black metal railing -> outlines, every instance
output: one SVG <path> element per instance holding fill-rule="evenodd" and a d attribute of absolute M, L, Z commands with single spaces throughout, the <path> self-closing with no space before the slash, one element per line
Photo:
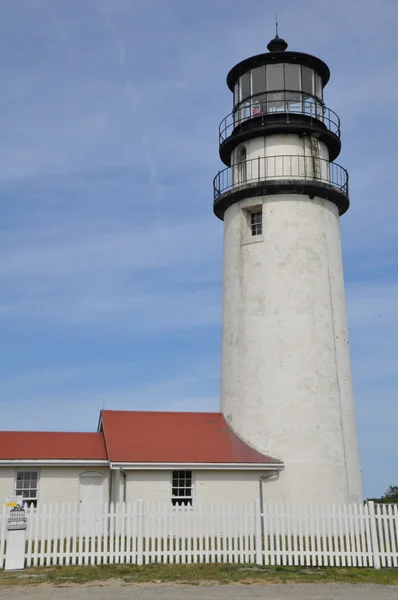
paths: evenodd
<path fill-rule="evenodd" d="M 247 101 L 240 104 L 228 115 L 221 122 L 219 128 L 219 140 L 221 144 L 230 137 L 234 130 L 250 119 L 257 119 L 260 124 L 265 123 L 269 115 L 284 114 L 288 123 L 290 115 L 304 115 L 325 125 L 328 130 L 340 138 L 340 120 L 337 114 L 326 106 L 316 98 L 309 98 L 299 93 L 284 90 L 279 92 L 274 92 L 264 95 L 253 96 Z"/>
<path fill-rule="evenodd" d="M 329 186 L 343 193 L 348 196 L 348 171 L 336 163 L 331 163 L 327 160 L 312 156 L 286 155 L 276 156 L 260 157 L 243 161 L 221 171 L 217 174 L 213 181 L 215 202 L 223 194 L 246 187 L 255 186 L 264 182 L 274 180 L 288 181 L 290 180 L 317 181 Z"/>

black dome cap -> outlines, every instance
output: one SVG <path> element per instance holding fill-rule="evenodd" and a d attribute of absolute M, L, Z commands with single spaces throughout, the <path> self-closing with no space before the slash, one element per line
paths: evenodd
<path fill-rule="evenodd" d="M 275 38 L 274 38 L 268 43 L 267 47 L 270 52 L 279 52 L 284 51 L 287 49 L 288 45 L 286 41 L 284 39 L 280 38 L 278 34 L 276 34 Z"/>

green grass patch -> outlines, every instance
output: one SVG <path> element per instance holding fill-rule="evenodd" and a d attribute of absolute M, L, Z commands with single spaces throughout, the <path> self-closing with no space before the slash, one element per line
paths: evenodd
<path fill-rule="evenodd" d="M 260 567 L 253 565 L 212 564 L 178 565 L 174 564 L 168 565 L 155 564 L 138 567 L 134 565 L 110 565 L 79 567 L 74 566 L 64 567 L 50 567 L 32 568 L 19 572 L 0 572 L 0 587 L 23 585 L 36 585 L 40 583 L 59 585 L 101 582 L 111 579 L 119 579 L 127 584 L 144 583 L 182 583 L 196 585 L 204 583 L 216 583 L 220 584 L 241 583 L 249 584 L 258 583 L 322 583 L 337 582 L 359 584 L 381 584 L 398 585 L 398 569 L 385 569 L 377 570 L 369 568 L 338 568 Z"/>

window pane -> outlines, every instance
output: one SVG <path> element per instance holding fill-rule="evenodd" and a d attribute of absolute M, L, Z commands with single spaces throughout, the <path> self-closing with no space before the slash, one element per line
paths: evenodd
<path fill-rule="evenodd" d="M 250 116 L 250 106 L 251 106 L 249 102 L 242 103 L 239 113 L 240 119 L 240 120 L 244 120 L 249 118 Z"/>
<path fill-rule="evenodd" d="M 277 64 L 275 65 L 267 65 L 266 70 L 266 76 L 267 90 L 284 90 L 283 64 Z"/>
<path fill-rule="evenodd" d="M 242 100 L 250 96 L 250 74 L 251 73 L 247 72 L 240 77 L 240 99 Z"/>
<path fill-rule="evenodd" d="M 308 68 L 309 67 L 302 66 L 302 90 L 307 94 L 314 94 L 313 83 L 313 73 L 312 69 Z"/>
<path fill-rule="evenodd" d="M 262 233 L 262 212 L 255 212 L 250 214 L 251 220 L 251 230 L 252 236 L 261 235 Z"/>
<path fill-rule="evenodd" d="M 319 76 L 316 72 L 315 74 L 315 78 L 316 96 L 321 99 L 322 99 L 323 96 L 322 91 L 322 83 L 320 75 Z"/>
<path fill-rule="evenodd" d="M 258 94 L 265 92 L 265 66 L 260 67 L 256 68 L 251 71 L 252 81 L 252 89 L 251 94 L 252 96 Z"/>
<path fill-rule="evenodd" d="M 286 103 L 289 111 L 296 112 L 301 112 L 302 110 L 301 93 L 299 92 L 286 92 Z"/>
<path fill-rule="evenodd" d="M 171 500 L 173 505 L 192 504 L 192 471 L 172 471 L 172 496 Z"/>
<path fill-rule="evenodd" d="M 279 110 L 284 110 L 285 104 L 284 98 L 284 94 L 285 93 L 281 92 L 275 93 L 276 92 L 267 94 L 267 112 L 274 112 Z"/>
<path fill-rule="evenodd" d="M 314 98 L 310 97 L 307 97 L 303 103 L 303 111 L 304 113 L 309 115 L 314 116 L 315 112 L 315 102 Z"/>
<path fill-rule="evenodd" d="M 292 64 L 285 64 L 285 89 L 292 90 L 300 90 L 300 66 Z"/>
<path fill-rule="evenodd" d="M 23 478 L 23 474 L 22 472 L 18 472 L 17 475 L 17 481 L 21 481 Z"/>
<path fill-rule="evenodd" d="M 236 105 L 239 101 L 239 87 L 238 82 L 237 82 L 234 87 L 234 105 Z"/>

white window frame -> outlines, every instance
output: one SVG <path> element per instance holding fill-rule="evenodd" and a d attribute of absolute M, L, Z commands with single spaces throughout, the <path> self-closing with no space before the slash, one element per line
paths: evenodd
<path fill-rule="evenodd" d="M 264 234 L 264 218 L 263 203 L 259 204 L 251 205 L 249 204 L 245 205 L 245 199 L 242 202 L 242 221 L 241 246 L 245 245 L 264 241 L 263 232 Z M 257 235 L 252 235 L 251 217 L 252 213 L 256 213 L 257 212 L 262 212 L 262 233 Z M 248 202 L 252 201 L 254 200 L 248 200 Z"/>
<path fill-rule="evenodd" d="M 37 506 L 39 501 L 40 481 L 41 476 L 40 469 L 34 467 L 30 468 L 25 466 L 24 468 L 20 468 L 16 469 L 14 476 L 14 494 L 18 496 L 23 496 L 23 501 L 24 505 L 30 506 L 33 502 L 37 508 Z M 31 499 L 29 498 L 25 498 L 21 492 L 29 488 L 22 488 L 22 490 L 17 490 L 17 477 L 19 473 L 33 473 L 31 472 L 37 473 L 37 480 L 36 497 Z"/>
<path fill-rule="evenodd" d="M 181 506 L 186 507 L 192 507 L 194 502 L 194 472 L 189 469 L 176 469 L 171 472 L 170 482 L 171 488 L 171 503 L 173 508 L 177 508 Z M 191 473 L 191 496 L 183 496 L 173 495 L 173 491 L 174 487 L 173 482 L 174 476 L 173 478 L 174 473 L 180 473 L 183 472 L 187 472 Z M 178 503 L 178 499 L 183 500 L 188 498 L 190 498 L 191 502 L 185 504 L 184 502 Z M 183 490 L 188 488 L 184 487 Z M 173 502 L 174 499 L 177 502 Z"/>
<path fill-rule="evenodd" d="M 253 210 L 249 212 L 250 224 L 250 232 L 252 236 L 253 237 L 257 237 L 262 235 L 263 231 L 263 215 L 262 206 L 261 208 L 257 210 Z M 260 222 L 258 223 L 253 223 L 253 216 L 255 215 L 260 215 Z M 261 232 L 255 232 L 257 228 L 261 228 Z"/>

